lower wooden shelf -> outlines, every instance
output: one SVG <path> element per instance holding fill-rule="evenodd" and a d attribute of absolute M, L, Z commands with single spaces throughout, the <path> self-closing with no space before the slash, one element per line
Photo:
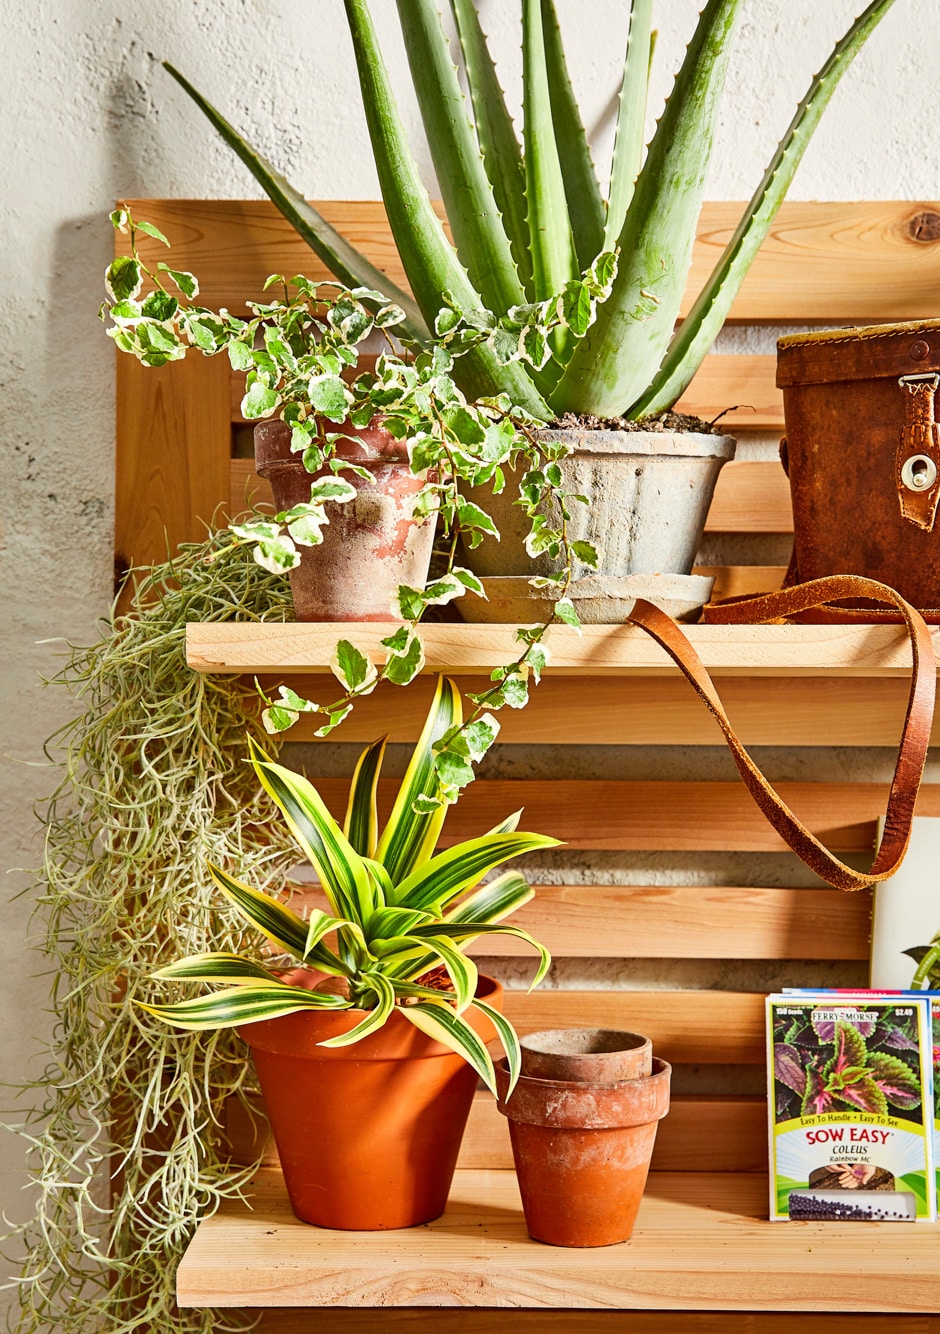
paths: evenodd
<path fill-rule="evenodd" d="M 511 1171 L 458 1170 L 445 1215 L 429 1225 L 395 1232 L 353 1233 L 314 1228 L 293 1218 L 279 1171 L 267 1168 L 258 1174 L 250 1207 L 234 1203 L 199 1226 L 178 1271 L 178 1302 L 182 1307 L 458 1307 L 718 1311 L 816 1311 L 933 1313 L 940 1288 L 940 1238 L 937 1225 L 780 1223 L 765 1222 L 767 1185 L 763 1174 L 652 1173 L 632 1241 L 618 1246 L 571 1251 L 537 1244 L 526 1235 L 515 1177 Z"/>

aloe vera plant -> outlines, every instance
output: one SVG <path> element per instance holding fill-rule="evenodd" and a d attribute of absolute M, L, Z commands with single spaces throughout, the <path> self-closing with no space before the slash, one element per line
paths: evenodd
<path fill-rule="evenodd" d="M 450 243 L 424 189 L 403 129 L 366 0 L 345 0 L 367 120 L 388 217 L 414 300 L 379 273 L 172 66 L 166 66 L 250 170 L 291 224 L 343 282 L 379 287 L 408 313 L 408 332 L 419 338 L 436 328 L 442 305 L 477 323 L 487 313 L 494 322 L 494 340 L 477 346 L 460 364 L 463 387 L 474 396 L 507 392 L 514 402 L 545 421 L 567 412 L 636 419 L 669 408 L 684 391 L 718 332 L 839 79 L 894 0 L 873 0 L 849 28 L 813 79 L 722 256 L 678 330 L 676 324 L 686 280 L 732 38 L 743 0 L 707 0 L 653 138 L 644 153 L 643 135 L 652 35 L 652 0 L 630 0 L 628 36 L 609 191 L 603 198 L 569 80 L 553 0 L 521 0 L 524 122 L 521 145 L 513 128 L 473 0 L 451 0 L 469 96 L 467 103 L 434 0 L 397 0 L 411 72 L 454 243 Z M 569 310 L 550 338 L 543 365 L 498 357 L 501 322 L 524 326 L 533 307 L 558 301 L 571 283 L 613 251 L 618 265 L 609 296 L 586 311 Z"/>
<path fill-rule="evenodd" d="M 253 766 L 260 782 L 282 813 L 296 843 L 317 874 L 329 911 L 313 908 L 306 920 L 285 904 L 212 865 L 208 869 L 218 889 L 251 925 L 266 937 L 277 956 L 289 956 L 311 971 L 342 980 L 339 986 L 297 986 L 257 959 L 230 952 L 209 952 L 178 960 L 153 975 L 169 982 L 221 983 L 221 990 L 166 1004 L 144 1004 L 148 1012 L 182 1029 L 205 1031 L 255 1022 L 305 1010 L 354 1009 L 367 1012 L 352 1029 L 323 1043 L 329 1047 L 352 1045 L 384 1025 L 395 1008 L 417 1028 L 461 1055 L 495 1092 L 494 1070 L 488 1050 L 462 1015 L 471 1007 L 484 1012 L 494 1025 L 507 1056 L 513 1085 L 519 1073 L 519 1041 L 509 1020 L 476 996 L 477 969 L 464 951 L 471 941 L 492 933 L 510 934 L 532 945 L 541 957 L 532 986 L 541 981 L 550 965 L 550 953 L 523 929 L 502 922 L 535 893 L 519 873 L 509 871 L 482 885 L 483 876 L 516 856 L 558 844 L 554 838 L 518 831 L 519 811 L 484 835 L 434 854 L 448 806 L 441 800 L 433 747 L 460 719 L 460 695 L 452 681 L 442 677 L 385 829 L 378 833 L 375 795 L 386 742 L 380 740 L 363 751 L 353 777 L 344 826 L 333 819 L 314 786 L 301 776 L 265 758 L 256 745 L 251 746 Z M 448 990 L 431 985 L 425 974 L 442 967 L 450 982 Z"/>

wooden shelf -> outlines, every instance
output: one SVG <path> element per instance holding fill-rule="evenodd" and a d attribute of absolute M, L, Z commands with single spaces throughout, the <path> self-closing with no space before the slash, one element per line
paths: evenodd
<path fill-rule="evenodd" d="M 278 1171 L 259 1172 L 252 1208 L 235 1204 L 199 1226 L 178 1272 L 178 1303 L 184 1307 L 298 1307 L 413 1306 L 684 1310 L 935 1312 L 940 1271 L 937 1225 L 767 1223 L 766 1177 L 762 1174 L 653 1173 L 632 1241 L 616 1246 L 585 1250 L 554 1248 L 530 1241 L 526 1233 L 513 1172 L 459 1170 L 445 1215 L 430 1225 L 395 1232 L 353 1233 L 314 1228 L 293 1218 Z"/>
<path fill-rule="evenodd" d="M 910 675 L 910 647 L 902 625 L 839 625 L 687 626 L 688 635 L 709 671 L 718 676 L 770 677 L 827 676 L 875 678 Z M 197 673 L 283 673 L 326 674 L 337 639 L 347 637 L 377 662 L 385 657 L 380 641 L 393 628 L 387 623 L 318 623 L 250 624 L 231 622 L 190 623 L 187 628 L 187 662 Z M 551 675 L 588 676 L 676 676 L 679 672 L 667 655 L 644 631 L 628 625 L 584 626 L 582 634 L 561 625 L 550 630 Z M 432 624 L 422 627 L 429 673 L 444 671 L 457 676 L 483 674 L 518 655 L 513 625 Z M 933 631 L 936 652 L 939 632 Z"/>

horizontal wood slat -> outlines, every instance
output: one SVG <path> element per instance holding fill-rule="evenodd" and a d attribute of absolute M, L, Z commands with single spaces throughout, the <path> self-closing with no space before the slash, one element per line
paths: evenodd
<path fill-rule="evenodd" d="M 394 1232 L 346 1233 L 311 1227 L 294 1220 L 278 1173 L 260 1172 L 251 1209 L 236 1201 L 200 1225 L 177 1274 L 180 1306 L 502 1306 L 583 1309 L 840 1310 L 927 1314 L 935 1312 L 940 1263 L 934 1227 L 870 1223 L 864 1229 L 828 1224 L 802 1226 L 766 1223 L 767 1186 L 761 1173 L 653 1173 L 649 1180 L 631 1243 L 575 1250 L 536 1244 L 527 1237 L 514 1173 L 458 1171 L 445 1215 L 426 1226 Z"/>
<path fill-rule="evenodd" d="M 719 474 L 714 496 L 706 521 L 705 531 L 709 533 L 789 533 L 793 527 L 789 482 L 779 462 L 752 460 L 727 463 Z"/>
<path fill-rule="evenodd" d="M 586 708 L 583 683 L 547 672 L 524 710 L 504 710 L 500 716 L 502 745 L 524 743 L 593 745 L 632 744 L 724 745 L 718 726 L 685 680 L 614 677 L 593 679 L 590 689 L 590 708 Z M 908 683 L 894 679 L 760 678 L 723 677 L 719 692 L 736 730 L 746 745 L 818 745 L 823 737 L 828 745 L 896 746 L 906 710 Z M 338 742 L 369 742 L 385 734 L 392 742 L 415 741 L 420 733 L 433 693 L 433 677 L 414 682 L 405 690 L 386 684 L 357 703 L 351 715 L 331 737 Z M 261 677 L 263 687 L 273 696 L 278 680 L 316 699 L 329 699 L 330 685 L 318 678 L 287 675 L 279 678 Z M 313 716 L 303 716 L 287 736 L 292 741 L 312 741 L 318 723 Z M 464 691 L 483 691 L 487 678 L 459 678 Z M 261 707 L 251 682 L 247 684 L 246 708 Z M 940 718 L 933 723 L 933 740 L 940 743 Z"/>
<path fill-rule="evenodd" d="M 767 1117 L 764 1099 L 737 1097 L 673 1098 L 668 1115 L 658 1126 L 652 1169 L 663 1171 L 765 1171 L 767 1166 Z M 513 1164 L 507 1120 L 499 1113 L 494 1097 L 485 1090 L 476 1094 L 461 1147 L 458 1168 L 512 1170 Z M 234 1162 L 252 1166 L 263 1155 L 261 1166 L 279 1167 L 277 1151 L 266 1120 L 263 1100 L 256 1096 L 250 1109 L 233 1097 L 226 1106 L 225 1126 L 228 1149 Z"/>
<path fill-rule="evenodd" d="M 704 359 L 690 386 L 676 404 L 676 410 L 709 421 L 720 420 L 720 424 L 732 433 L 736 431 L 763 430 L 784 431 L 783 394 L 776 386 L 776 357 L 772 354 L 712 354 Z"/>
<path fill-rule="evenodd" d="M 684 629 L 708 671 L 720 676 L 819 677 L 909 677 L 911 648 L 901 625 L 770 625 L 754 626 L 690 625 Z M 381 639 L 389 633 L 389 623 L 319 623 L 254 624 L 234 622 L 204 622 L 187 626 L 187 662 L 195 671 L 261 674 L 273 672 L 327 673 L 337 639 L 352 636 L 360 650 L 378 662 L 385 659 Z M 552 628 L 549 638 L 552 677 L 568 674 L 593 678 L 617 675 L 640 674 L 652 677 L 678 677 L 679 671 L 664 650 L 641 629 L 627 625 L 585 625 L 580 632 L 561 625 Z M 453 676 L 489 674 L 493 667 L 516 659 L 518 648 L 513 625 L 428 624 L 422 627 L 427 673 L 444 671 Z M 933 630 L 935 652 L 940 639 Z"/>
<path fill-rule="evenodd" d="M 549 832 L 572 849 L 728 851 L 780 852 L 787 846 L 764 818 L 741 783 L 722 782 L 559 780 L 487 780 L 474 783 L 449 815 L 442 843 L 447 846 L 478 834 L 522 806 L 525 811 L 523 826 L 528 830 Z M 884 813 L 887 784 L 819 783 L 781 783 L 777 787 L 784 801 L 827 846 L 840 853 L 872 853 L 877 818 Z M 334 815 L 342 819 L 348 790 L 346 779 L 318 779 L 317 786 Z M 940 785 L 922 786 L 916 809 L 921 815 L 940 816 Z M 386 819 L 399 784 L 391 779 L 379 782 L 379 818 Z"/>
<path fill-rule="evenodd" d="M 925 212 L 940 213 L 940 202 L 805 202 L 785 201 L 732 307 L 730 319 L 747 322 L 821 321 L 862 323 L 935 316 L 940 296 L 937 262 L 940 242 L 919 240 L 918 218 Z M 264 280 L 271 272 L 302 273 L 319 280 L 327 271 L 268 201 L 199 201 L 142 199 L 129 201 L 134 215 L 155 222 L 171 240 L 173 264 L 196 272 L 201 284 L 200 299 L 207 305 L 226 305 L 237 312 L 246 296 L 260 296 Z M 391 238 L 382 204 L 374 201 L 322 201 L 317 203 L 326 218 L 400 285 L 405 279 Z M 734 201 L 703 204 L 684 309 L 699 291 L 738 223 L 745 205 Z M 141 250 L 145 257 L 164 258 L 162 247 L 141 237 Z"/>
<path fill-rule="evenodd" d="M 868 958 L 872 896 L 866 892 L 847 894 L 837 890 L 710 886 L 588 885 L 535 885 L 536 897 L 512 915 L 512 923 L 534 933 L 557 958 L 805 959 L 860 960 Z M 469 952 L 484 956 L 528 956 L 528 951 L 516 939 L 494 935 L 477 942 Z M 326 910 L 326 901 L 319 888 L 305 887 L 290 900 L 296 911 L 307 912 L 312 906 Z"/>
<path fill-rule="evenodd" d="M 727 463 L 720 474 L 704 531 L 711 533 L 785 533 L 792 531 L 792 512 L 788 481 L 778 461 L 751 461 Z M 231 459 L 228 492 L 219 494 L 218 500 L 227 502 L 230 515 L 240 514 L 247 508 L 273 505 L 270 484 L 255 473 L 253 461 L 245 458 Z"/>
<path fill-rule="evenodd" d="M 657 1055 L 673 1064 L 755 1065 L 764 1061 L 764 996 L 745 992 L 647 991 L 604 990 L 576 991 L 545 989 L 530 993 L 506 991 L 504 1010 L 520 1034 L 562 1027 L 607 1028 L 643 1033 L 651 1038 Z"/>

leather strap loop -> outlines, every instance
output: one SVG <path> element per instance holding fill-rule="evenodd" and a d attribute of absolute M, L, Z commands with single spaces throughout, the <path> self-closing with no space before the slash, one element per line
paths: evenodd
<path fill-rule="evenodd" d="M 894 874 L 904 857 L 909 841 L 914 808 L 929 745 L 936 689 L 936 666 L 931 634 L 921 615 L 890 587 L 868 578 L 838 575 L 811 581 L 778 592 L 711 607 L 709 621 L 730 624 L 757 624 L 771 622 L 838 599 L 864 598 L 893 605 L 901 614 L 911 642 L 913 667 L 908 705 L 886 810 L 884 832 L 870 872 L 859 872 L 843 863 L 812 834 L 776 793 L 747 752 L 730 723 L 711 677 L 682 628 L 659 608 L 639 598 L 626 620 L 644 630 L 663 647 L 692 685 L 721 728 L 745 786 L 769 822 L 798 856 L 826 882 L 843 890 L 868 888 Z"/>

